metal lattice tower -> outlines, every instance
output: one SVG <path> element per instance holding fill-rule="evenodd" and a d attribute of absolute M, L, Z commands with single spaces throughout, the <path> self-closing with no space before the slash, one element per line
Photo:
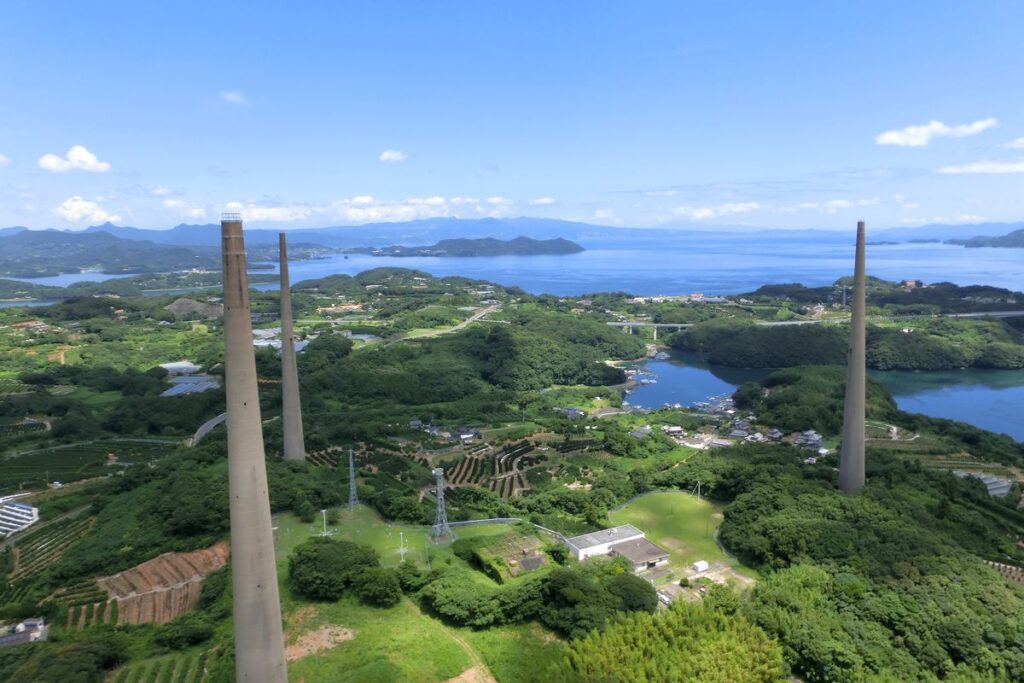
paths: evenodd
<path fill-rule="evenodd" d="M 357 493 L 353 451 L 350 447 L 348 460 L 349 470 L 349 496 L 348 507 L 353 508 L 359 504 Z"/>
<path fill-rule="evenodd" d="M 444 538 L 451 540 L 455 540 L 455 535 L 448 522 L 445 506 L 444 491 L 444 472 L 443 468 L 437 468 L 432 470 L 432 472 L 436 479 L 436 493 L 437 509 L 435 522 L 432 528 L 431 536 L 435 541 L 439 541 Z"/>

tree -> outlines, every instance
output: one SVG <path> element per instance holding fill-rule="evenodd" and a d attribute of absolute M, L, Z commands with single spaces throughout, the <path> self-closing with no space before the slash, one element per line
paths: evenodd
<path fill-rule="evenodd" d="M 371 567 L 363 570 L 354 580 L 354 590 L 359 599 L 366 604 L 383 607 L 390 607 L 396 605 L 401 600 L 402 589 L 397 576 L 395 570 L 376 567 Z"/>
<path fill-rule="evenodd" d="M 730 617 L 702 605 L 679 601 L 668 610 L 654 614 L 636 612 L 614 618 L 604 631 L 592 633 L 569 644 L 564 662 L 547 679 L 565 682 L 610 683 L 624 681 L 651 682 L 700 681 L 704 683 L 766 683 L 782 680 L 784 670 L 781 647 L 760 629 L 741 617 Z"/>
<path fill-rule="evenodd" d="M 345 541 L 340 541 L 323 537 L 313 537 L 296 547 L 289 560 L 289 578 L 294 589 L 303 596 L 316 600 L 331 601 L 336 600 L 350 587 L 365 570 L 379 567 L 378 557 L 371 547 Z"/>
<path fill-rule="evenodd" d="M 657 607 L 658 601 L 657 594 L 654 588 L 648 581 L 629 573 L 614 575 L 607 583 L 606 587 L 609 593 L 619 598 L 621 611 L 643 611 L 653 613 Z"/>

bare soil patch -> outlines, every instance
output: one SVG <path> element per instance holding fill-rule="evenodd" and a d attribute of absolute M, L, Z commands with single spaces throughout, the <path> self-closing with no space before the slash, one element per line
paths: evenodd
<path fill-rule="evenodd" d="M 119 600 L 118 624 L 165 623 L 194 608 L 198 601 L 203 581 L 208 574 L 225 566 L 229 552 L 228 543 L 222 542 L 205 549 L 184 553 L 167 553 L 117 574 L 97 579 L 99 585 L 107 591 L 109 598 Z"/>
<path fill-rule="evenodd" d="M 325 625 L 317 629 L 301 634 L 295 643 L 285 646 L 286 661 L 295 661 L 330 649 L 341 643 L 352 639 L 356 635 L 353 630 L 337 626 Z"/>
<path fill-rule="evenodd" d="M 486 668 L 480 665 L 469 668 L 458 676 L 449 680 L 447 683 L 496 683 L 496 681 Z"/>

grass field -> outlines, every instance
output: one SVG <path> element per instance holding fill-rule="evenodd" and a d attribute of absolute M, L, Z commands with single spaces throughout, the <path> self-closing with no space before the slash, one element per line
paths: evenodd
<path fill-rule="evenodd" d="M 729 557 L 718 545 L 714 537 L 715 531 L 722 521 L 721 513 L 715 505 L 680 491 L 650 492 L 609 515 L 615 525 L 632 524 L 645 532 L 647 538 L 669 551 L 671 565 L 680 569 L 699 560 L 724 563 L 752 576 L 753 572 Z"/>
<path fill-rule="evenodd" d="M 465 640 L 476 650 L 499 683 L 531 683 L 538 680 L 544 680 L 544 673 L 554 664 L 560 661 L 564 652 L 564 643 L 537 623 L 529 623 L 491 628 L 483 630 L 459 629 Z"/>
<path fill-rule="evenodd" d="M 371 508 L 361 505 L 352 510 L 343 508 L 340 512 L 340 522 L 335 526 L 328 525 L 327 530 L 331 537 L 370 545 L 379 553 L 383 567 L 395 567 L 401 562 L 400 543 L 404 535 L 405 558 L 421 566 L 428 565 L 428 552 L 433 561 L 447 561 L 454 558 L 448 545 L 436 545 L 428 539 L 429 528 L 424 526 L 401 525 L 386 522 Z M 323 530 L 322 518 L 318 515 L 314 523 L 305 523 L 289 512 L 273 517 L 276 556 L 280 573 L 286 571 L 288 557 L 296 545 L 310 537 L 321 534 Z M 488 524 L 468 527 L 461 527 L 456 530 L 458 537 L 463 538 L 492 535 L 498 536 L 511 530 L 511 526 L 506 524 Z"/>
<path fill-rule="evenodd" d="M 321 626 L 335 626 L 350 630 L 351 638 L 324 650 L 290 661 L 288 667 L 290 680 L 312 683 L 387 683 L 403 681 L 428 683 L 446 681 L 460 674 L 478 661 L 475 651 L 464 641 L 458 632 L 445 626 L 442 622 L 422 614 L 412 601 L 405 599 L 395 607 L 386 609 L 364 606 L 349 596 L 335 603 L 316 603 L 300 602 L 283 593 L 286 628 L 286 642 L 294 654 Z"/>
<path fill-rule="evenodd" d="M 311 603 L 292 594 L 287 582 L 287 558 L 297 544 L 322 532 L 323 522 L 304 523 L 292 514 L 274 516 L 276 554 L 288 645 L 297 648 L 321 627 L 330 626 L 352 630 L 351 639 L 338 642 L 327 649 L 289 662 L 289 678 L 309 683 L 414 681 L 427 683 L 447 681 L 474 666 L 485 664 L 500 683 L 517 683 L 536 680 L 536 673 L 561 657 L 561 642 L 535 623 L 497 628 L 479 632 L 448 627 L 438 620 L 421 613 L 416 604 L 406 598 L 395 608 L 384 609 L 365 606 L 348 596 L 336 603 Z M 429 553 L 432 563 L 466 564 L 452 554 L 449 545 L 436 546 L 428 540 L 428 527 L 389 525 L 371 509 L 361 505 L 353 510 L 342 509 L 339 524 L 327 527 L 333 537 L 368 544 L 376 549 L 386 567 L 399 564 L 399 533 L 404 533 L 407 558 L 425 567 Z M 457 528 L 459 538 L 490 536 L 499 538 L 513 529 L 509 524 L 489 524 Z M 474 578 L 485 584 L 496 585 L 481 572 L 473 572 Z"/>

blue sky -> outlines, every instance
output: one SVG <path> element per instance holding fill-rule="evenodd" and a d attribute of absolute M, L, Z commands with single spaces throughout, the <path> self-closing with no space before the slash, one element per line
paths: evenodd
<path fill-rule="evenodd" d="M 161 3 L 6 2 L 0 27 L 0 226 L 81 228 L 105 220 L 147 228 L 216 220 L 222 210 L 241 210 L 251 225 L 304 227 L 443 216 L 538 216 L 626 226 L 721 225 L 845 228 L 860 217 L 879 227 L 937 223 L 1024 220 L 1024 52 L 1019 48 L 1024 4 L 1016 2 L 717 2 Z"/>

